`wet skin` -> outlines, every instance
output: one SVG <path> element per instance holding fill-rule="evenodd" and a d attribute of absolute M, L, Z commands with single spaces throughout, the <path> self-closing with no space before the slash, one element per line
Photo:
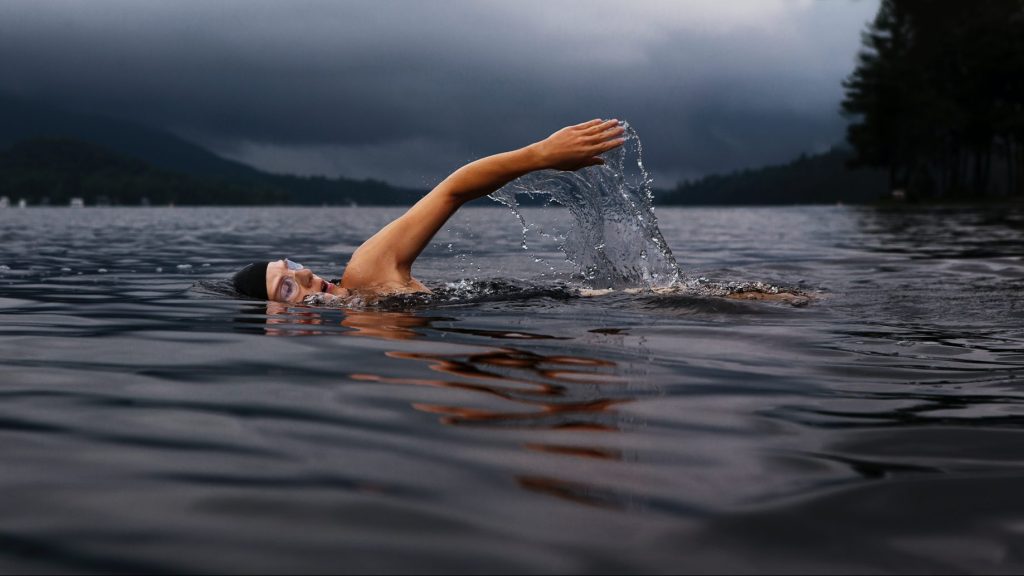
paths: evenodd
<path fill-rule="evenodd" d="M 349 290 L 331 283 L 304 267 L 298 270 L 289 269 L 284 259 L 273 261 L 268 264 L 266 275 L 267 291 L 270 300 L 292 303 L 301 303 L 308 295 L 325 292 L 337 296 L 344 297 L 349 295 Z"/>
<path fill-rule="evenodd" d="M 386 226 L 361 245 L 351 256 L 339 286 L 332 285 L 307 269 L 290 270 L 284 260 L 271 262 L 266 271 L 267 294 L 271 300 L 298 303 L 311 294 L 325 292 L 344 297 L 355 291 L 371 294 L 391 294 L 430 291 L 412 276 L 411 269 L 415 260 L 449 218 L 465 203 L 490 194 L 514 179 L 534 171 L 548 169 L 571 171 L 604 163 L 600 155 L 622 145 L 626 140 L 621 137 L 625 130 L 619 121 L 596 119 L 559 130 L 547 138 L 519 149 L 486 157 L 467 164 L 450 175 L 400 217 Z"/>

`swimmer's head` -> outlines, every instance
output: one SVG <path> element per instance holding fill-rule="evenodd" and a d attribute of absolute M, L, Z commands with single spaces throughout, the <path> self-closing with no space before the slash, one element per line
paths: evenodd
<path fill-rule="evenodd" d="M 325 292 L 337 296 L 348 296 L 348 290 L 327 281 L 314 274 L 311 270 L 287 259 L 261 263 L 251 263 L 236 273 L 232 278 L 232 284 L 239 293 L 253 298 L 291 303 L 301 303 L 308 295 Z"/>
<path fill-rule="evenodd" d="M 232 283 L 235 289 L 242 294 L 254 298 L 268 300 L 267 281 L 267 274 L 268 262 L 262 263 L 251 263 L 246 266 L 234 274 L 232 278 Z"/>

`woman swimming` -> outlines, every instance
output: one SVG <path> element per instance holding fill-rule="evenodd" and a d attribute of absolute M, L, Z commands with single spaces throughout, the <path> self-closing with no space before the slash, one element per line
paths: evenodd
<path fill-rule="evenodd" d="M 401 216 L 372 236 L 354 252 L 337 286 L 287 259 L 250 264 L 234 275 L 232 281 L 236 290 L 250 297 L 298 304 L 311 294 L 326 292 L 341 298 L 356 293 L 387 294 L 430 291 L 412 276 L 412 264 L 443 225 L 463 204 L 491 193 L 518 177 L 537 170 L 552 169 L 571 171 L 604 163 L 600 155 L 622 145 L 624 129 L 618 120 L 594 120 L 561 129 L 545 139 L 520 149 L 476 160 L 455 171 Z"/>

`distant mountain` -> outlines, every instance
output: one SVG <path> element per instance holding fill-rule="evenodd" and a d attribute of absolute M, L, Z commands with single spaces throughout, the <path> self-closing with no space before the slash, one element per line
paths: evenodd
<path fill-rule="evenodd" d="M 846 167 L 853 151 L 840 147 L 836 147 L 825 153 L 816 155 L 803 155 L 788 164 L 743 170 L 724 175 L 712 175 L 696 181 L 680 183 L 675 190 L 664 192 L 658 197 L 658 204 L 713 205 L 759 205 L 845 203 L 872 203 L 881 199 L 888 194 L 888 177 L 885 172 L 876 170 L 852 170 Z"/>
<path fill-rule="evenodd" d="M 222 158 L 198 146 L 167 132 L 112 118 L 69 112 L 26 101 L 0 96 L 0 148 L 5 148 L 22 140 L 42 138 L 68 138 L 97 144 L 125 156 L 141 159 L 156 167 L 191 175 L 231 177 L 258 175 L 260 171 L 241 163 Z"/>
<path fill-rule="evenodd" d="M 122 155 L 101 146 L 76 140 L 53 138 L 21 141 L 0 153 L 0 195 L 15 199 L 24 199 L 31 204 L 67 205 L 72 198 L 82 198 L 87 205 L 160 204 L 283 204 L 289 200 L 285 190 L 254 182 L 244 183 L 189 175 L 154 167 L 144 161 Z"/>
<path fill-rule="evenodd" d="M 109 184 L 117 173 L 125 181 L 136 179 L 144 172 L 148 181 L 159 180 L 164 190 L 162 194 L 148 195 L 141 190 L 101 194 L 116 203 L 138 204 L 144 196 L 152 202 L 175 201 L 161 199 L 175 197 L 180 204 L 247 204 L 262 203 L 285 204 L 410 204 L 425 191 L 395 187 L 380 181 L 268 174 L 239 162 L 228 160 L 168 132 L 117 119 L 59 110 L 31 102 L 0 96 L 0 151 L 13 152 L 16 159 L 8 158 L 7 173 L 1 180 L 9 184 L 24 176 L 24 170 L 15 175 L 10 162 L 22 162 L 27 154 L 34 156 L 32 172 L 37 175 L 53 172 L 52 181 L 62 180 L 65 188 L 78 186 L 75 174 L 88 173 L 70 169 L 70 165 L 85 159 L 94 167 L 103 166 Z M 15 198 L 42 198 L 45 187 L 32 190 L 5 189 L 3 194 Z M 49 194 L 54 202 L 65 194 Z M 201 188 L 205 196 L 195 195 Z"/>

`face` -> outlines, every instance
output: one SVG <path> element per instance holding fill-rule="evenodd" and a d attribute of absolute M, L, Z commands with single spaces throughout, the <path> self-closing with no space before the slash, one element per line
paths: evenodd
<path fill-rule="evenodd" d="M 348 291 L 321 278 L 308 269 L 299 264 L 286 259 L 268 263 L 266 274 L 267 292 L 270 300 L 291 303 L 300 303 L 310 294 L 326 292 L 338 296 L 348 296 Z"/>

